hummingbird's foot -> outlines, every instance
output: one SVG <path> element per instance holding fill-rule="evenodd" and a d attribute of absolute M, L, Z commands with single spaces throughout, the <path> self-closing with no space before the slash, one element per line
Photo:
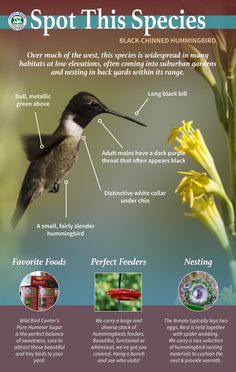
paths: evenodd
<path fill-rule="evenodd" d="M 57 183 L 54 183 L 53 187 L 48 191 L 51 193 L 57 193 L 59 190 L 59 183 L 55 182 Z"/>

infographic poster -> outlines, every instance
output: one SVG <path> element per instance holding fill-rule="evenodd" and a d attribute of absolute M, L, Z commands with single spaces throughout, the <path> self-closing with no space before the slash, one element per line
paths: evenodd
<path fill-rule="evenodd" d="M 61 2 L 11 0 L 0 5 L 0 106 L 1 110 L 0 139 L 0 232 L 1 236 L 0 279 L 1 364 L 6 370 L 33 371 L 62 371 L 66 370 L 105 371 L 111 368 L 115 371 L 188 371 L 192 368 L 202 371 L 232 371 L 234 360 L 234 343 L 236 292 L 236 10 L 235 0 L 201 2 L 194 0 L 157 2 L 135 1 L 73 1 Z"/>

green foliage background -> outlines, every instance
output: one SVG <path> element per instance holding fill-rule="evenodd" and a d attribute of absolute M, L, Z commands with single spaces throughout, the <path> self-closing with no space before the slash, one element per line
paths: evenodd
<path fill-rule="evenodd" d="M 106 294 L 106 291 L 110 290 L 110 289 L 119 287 L 119 273 L 95 273 L 95 310 L 98 311 L 141 311 L 142 303 L 141 299 L 134 301 L 120 301 L 112 300 L 110 296 Z M 142 279 L 141 278 L 141 273 L 122 273 L 121 284 L 121 288 L 133 289 L 141 292 Z"/>

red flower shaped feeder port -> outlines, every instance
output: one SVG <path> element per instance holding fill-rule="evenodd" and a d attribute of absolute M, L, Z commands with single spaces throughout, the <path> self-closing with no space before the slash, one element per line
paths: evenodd
<path fill-rule="evenodd" d="M 106 294 L 110 296 L 113 300 L 126 301 L 133 301 L 137 300 L 141 297 L 141 293 L 135 290 L 131 289 L 119 288 L 115 288 L 117 289 L 113 289 L 106 291 Z"/>

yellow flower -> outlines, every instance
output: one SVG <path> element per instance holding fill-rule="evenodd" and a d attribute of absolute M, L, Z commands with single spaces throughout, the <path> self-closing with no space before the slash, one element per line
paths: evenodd
<path fill-rule="evenodd" d="M 185 122 L 187 121 L 182 121 L 182 126 L 172 129 L 170 135 L 168 139 L 168 143 L 172 143 L 176 151 L 180 151 L 185 153 L 198 163 L 208 173 L 212 179 L 220 185 L 222 185 L 221 181 L 215 166 L 214 161 L 206 145 L 202 135 L 199 129 L 193 129 L 192 126 L 193 121 Z M 176 147 L 175 144 L 177 141 L 178 145 Z"/>
<path fill-rule="evenodd" d="M 224 33 L 220 30 L 213 30 L 211 31 L 214 36 L 216 40 L 216 42 L 213 46 L 213 49 L 217 48 L 219 55 L 220 60 L 218 63 L 220 62 L 225 73 L 227 70 L 228 60 L 227 45 Z M 218 56 L 217 57 L 218 59 Z"/>
<path fill-rule="evenodd" d="M 185 59 L 190 65 L 192 69 L 194 68 L 208 83 L 211 87 L 214 93 L 215 97 L 216 106 L 219 118 L 226 129 L 227 126 L 227 108 L 221 93 L 218 88 L 215 78 L 212 72 L 208 62 L 205 58 L 203 53 L 201 53 L 198 49 L 193 46 L 189 44 L 181 44 L 180 48 L 182 52 L 182 55 Z M 222 57 L 220 63 L 226 67 L 228 59 L 228 52 L 227 54 L 224 48 L 226 46 L 224 45 L 225 41 L 222 33 L 216 32 L 217 43 L 213 44 L 213 48 L 217 55 L 217 59 L 219 53 L 219 60 L 221 55 Z M 231 59 L 233 62 L 233 57 Z"/>
<path fill-rule="evenodd" d="M 191 210 L 192 210 L 193 214 L 200 219 L 217 238 L 221 244 L 226 250 L 230 250 L 229 240 L 228 239 L 223 221 L 215 203 L 213 196 L 208 197 L 204 195 L 195 199 Z"/>
<path fill-rule="evenodd" d="M 179 173 L 184 175 L 184 176 L 177 187 L 175 191 L 179 193 L 182 199 L 182 203 L 187 203 L 189 200 L 190 207 L 193 208 L 195 200 L 205 196 L 215 195 L 223 199 L 227 209 L 228 213 L 228 228 L 233 235 L 235 233 L 234 228 L 234 210 L 232 204 L 229 199 L 224 190 L 223 186 L 214 181 L 208 177 L 206 173 L 202 173 L 196 172 L 192 170 L 188 172 L 177 172 Z"/>
<path fill-rule="evenodd" d="M 235 219 L 233 206 L 225 191 L 219 175 L 215 166 L 214 161 L 209 150 L 208 149 L 201 133 L 199 129 L 192 128 L 193 121 L 185 122 L 187 121 L 182 121 L 182 126 L 172 129 L 168 139 L 168 143 L 172 143 L 176 151 L 180 151 L 185 153 L 200 165 L 207 173 L 199 173 L 194 171 L 186 172 L 179 172 L 185 175 L 175 191 L 179 192 L 182 198 L 182 202 L 186 203 L 189 199 L 190 207 L 193 208 L 195 201 L 203 197 L 207 197 L 210 195 L 216 195 L 223 199 L 228 213 L 228 228 L 231 234 L 235 236 Z"/>
<path fill-rule="evenodd" d="M 199 51 L 198 49 L 193 46 L 189 44 L 181 44 L 180 48 L 187 62 L 189 62 L 191 67 L 195 69 L 209 84 L 212 88 L 216 86 L 216 81 L 209 66 L 207 61 L 204 57 L 204 54 Z"/>
<path fill-rule="evenodd" d="M 193 171 L 187 172 L 177 172 L 184 175 L 183 179 L 180 182 L 175 191 L 176 192 L 180 193 L 182 198 L 182 202 L 185 203 L 189 200 L 190 206 L 192 209 L 194 202 L 194 200 L 202 196 L 206 193 L 217 194 L 221 194 L 222 190 L 216 182 L 207 177 L 207 173 L 201 173 Z"/>

